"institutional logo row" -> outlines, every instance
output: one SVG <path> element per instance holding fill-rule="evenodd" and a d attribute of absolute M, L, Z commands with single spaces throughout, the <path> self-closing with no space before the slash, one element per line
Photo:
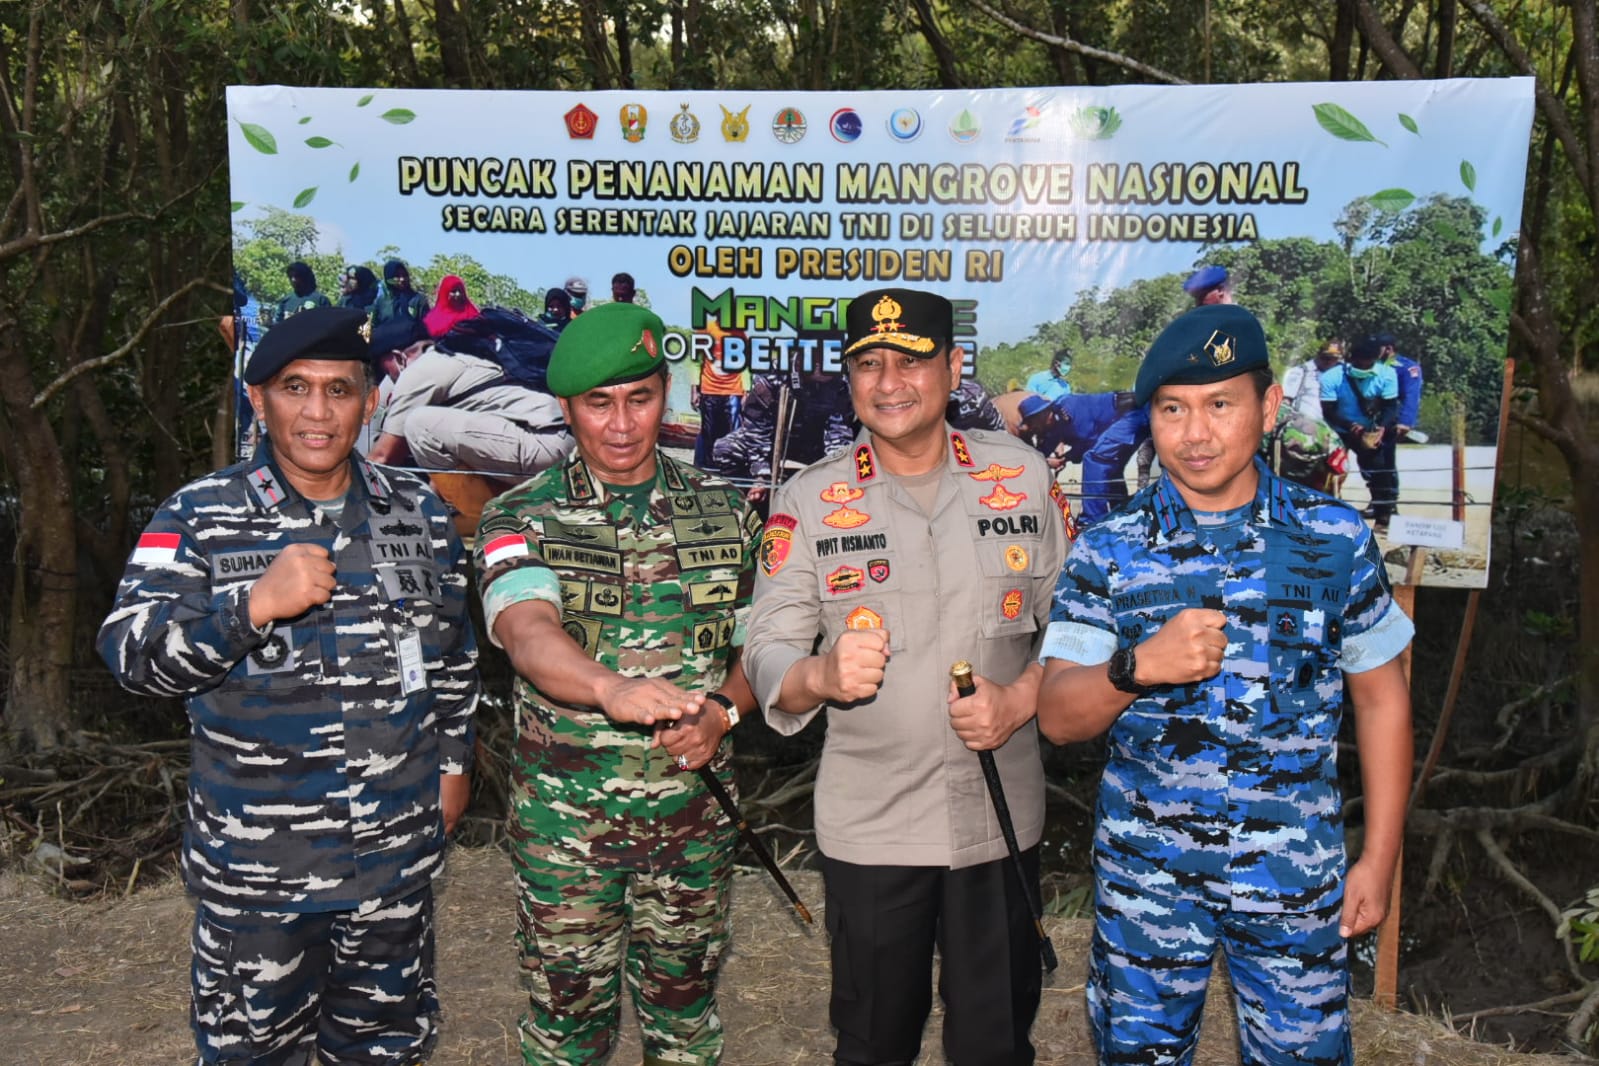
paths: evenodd
<path fill-rule="evenodd" d="M 771 118 L 769 127 L 774 138 L 784 144 L 795 144 L 805 138 L 811 125 L 805 114 L 795 107 L 783 107 Z M 834 110 L 827 120 L 827 130 L 834 140 L 848 145 L 868 135 L 867 123 L 855 108 L 845 107 Z M 892 110 L 884 124 L 891 140 L 907 144 L 919 138 L 928 124 L 915 108 L 902 107 Z M 652 117 L 644 104 L 623 104 L 617 115 L 624 141 L 637 144 L 645 139 Z M 692 112 L 687 102 L 664 123 L 672 141 L 685 144 L 697 142 L 702 134 L 702 120 Z M 564 120 L 570 139 L 594 139 L 601 126 L 600 116 L 581 102 L 564 114 Z M 1006 128 L 1005 140 L 1035 140 L 1044 117 L 1045 103 L 1027 106 Z M 737 143 L 748 141 L 751 130 L 749 113 L 753 104 L 735 112 L 721 105 L 720 133 L 723 141 Z M 949 136 L 959 144 L 973 143 L 982 136 L 982 122 L 968 109 L 962 109 L 945 125 Z M 1090 132 L 1079 119 L 1084 112 L 1095 111 L 1097 119 L 1106 109 L 1084 109 L 1068 119 L 1077 136 L 1104 137 L 1115 129 Z M 1102 129 L 1102 119 L 1091 124 Z"/>

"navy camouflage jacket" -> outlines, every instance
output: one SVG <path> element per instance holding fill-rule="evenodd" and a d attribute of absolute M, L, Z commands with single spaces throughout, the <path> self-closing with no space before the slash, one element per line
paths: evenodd
<path fill-rule="evenodd" d="M 192 733 L 189 808 L 182 863 L 188 888 L 205 901 L 253 909 L 298 912 L 371 908 L 421 887 L 441 866 L 443 842 L 438 775 L 467 771 L 471 755 L 471 720 L 479 694 L 475 637 L 467 616 L 468 571 L 463 549 L 446 508 L 416 476 L 352 458 L 352 486 L 337 520 L 294 492 L 263 450 L 257 458 L 191 482 L 162 505 L 139 540 L 97 641 L 100 654 L 124 687 L 144 695 L 186 697 Z M 330 602 L 257 631 L 248 620 L 249 590 L 279 552 L 293 542 L 325 546 L 336 563 L 337 586 Z M 413 629 L 420 638 L 423 676 L 404 684 L 400 675 L 400 638 Z"/>

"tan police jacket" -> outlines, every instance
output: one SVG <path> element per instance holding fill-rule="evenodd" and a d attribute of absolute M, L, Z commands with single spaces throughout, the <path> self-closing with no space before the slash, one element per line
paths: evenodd
<path fill-rule="evenodd" d="M 948 455 L 932 517 L 925 515 L 905 488 L 879 464 L 866 431 L 850 447 L 805 469 L 777 492 L 765 530 L 743 662 L 769 723 L 784 735 L 800 731 L 820 708 L 794 715 L 774 707 L 785 674 L 799 659 L 827 652 L 846 628 L 876 624 L 889 631 L 891 655 L 881 690 L 868 702 L 830 707 L 826 739 L 815 789 L 815 821 L 820 849 L 829 857 L 856 864 L 964 867 L 1001 858 L 1006 851 L 975 752 L 967 749 L 951 728 L 947 709 L 951 663 L 968 659 L 981 677 L 1009 684 L 1031 663 L 1049 615 L 1054 584 L 1069 549 L 1062 509 L 1044 458 L 1005 433 L 950 431 Z M 1037 724 L 1030 720 L 995 752 L 1021 847 L 1030 847 L 1040 840 L 1044 806 Z"/>

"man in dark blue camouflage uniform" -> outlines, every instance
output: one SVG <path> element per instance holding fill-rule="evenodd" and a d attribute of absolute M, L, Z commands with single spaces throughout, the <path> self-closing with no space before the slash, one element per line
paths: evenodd
<path fill-rule="evenodd" d="M 1087 990 L 1091 1028 L 1101 1063 L 1183 1064 L 1192 1060 L 1213 954 L 1224 950 L 1237 998 L 1242 1057 L 1246 1063 L 1349 1064 L 1347 938 L 1371 930 L 1384 919 L 1401 840 L 1412 753 L 1408 691 L 1398 660 L 1413 627 L 1393 601 L 1376 543 L 1354 509 L 1273 475 L 1255 456 L 1283 398 L 1270 373 L 1263 330 L 1250 312 L 1228 304 L 1188 311 L 1157 338 L 1138 373 L 1136 400 L 1150 405 L 1151 430 L 1164 475 L 1123 507 L 1082 533 L 1061 575 L 1041 656 L 1046 668 L 1037 711 L 1041 730 L 1058 743 L 1109 733 L 1109 749 L 1095 822 L 1096 925 Z M 1365 838 L 1360 860 L 1345 870 L 1341 800 L 1336 772 L 1337 738 L 1346 685 L 1353 700 L 1364 796 Z"/>
<path fill-rule="evenodd" d="M 257 458 L 192 482 L 163 504 L 138 542 L 97 646 L 122 685 L 145 695 L 186 697 L 192 729 L 189 811 L 182 861 L 187 887 L 199 898 L 192 939 L 193 1022 L 201 1063 L 308 1064 L 412 1064 L 424 1060 L 436 1038 L 431 879 L 441 869 L 445 835 L 466 806 L 473 712 L 478 698 L 475 640 L 466 613 L 467 563 L 446 507 L 413 475 L 372 465 L 353 452 L 355 437 L 375 405 L 358 309 L 307 309 L 268 331 L 244 371 L 252 404 L 269 431 Z"/>

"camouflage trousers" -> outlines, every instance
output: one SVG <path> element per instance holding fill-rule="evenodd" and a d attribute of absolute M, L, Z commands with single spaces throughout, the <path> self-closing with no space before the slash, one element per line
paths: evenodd
<path fill-rule="evenodd" d="M 1346 946 L 1337 929 L 1341 903 L 1311 911 L 1266 914 L 1242 913 L 1220 904 L 1108 893 L 1100 885 L 1087 991 L 1090 1027 L 1101 1064 L 1190 1064 L 1197 1047 L 1201 1016 L 1216 948 L 1224 951 L 1236 998 L 1242 1064 L 1246 1066 L 1353 1066 L 1348 1013 L 1349 982 Z"/>
<path fill-rule="evenodd" d="M 519 883 L 519 946 L 522 982 L 529 995 L 529 1009 L 520 1022 L 521 1055 L 528 1066 L 579 1066 L 602 1061 L 610 1051 L 619 1025 L 620 985 L 625 976 L 642 1034 L 646 1062 L 714 1066 L 721 1058 L 723 1035 L 714 992 L 719 961 L 728 939 L 727 892 L 732 866 L 731 849 L 720 846 L 699 860 L 673 866 L 595 867 L 578 849 L 524 839 L 513 847 Z"/>
<path fill-rule="evenodd" d="M 438 1006 L 434 979 L 433 900 L 431 886 L 365 914 L 354 911 L 285 913 L 239 910 L 205 902 L 198 903 L 192 934 L 192 1022 L 201 1064 L 248 1063 L 258 1066 L 307 1066 L 314 1062 L 352 1066 L 411 1066 L 426 1060 L 436 1042 Z"/>

